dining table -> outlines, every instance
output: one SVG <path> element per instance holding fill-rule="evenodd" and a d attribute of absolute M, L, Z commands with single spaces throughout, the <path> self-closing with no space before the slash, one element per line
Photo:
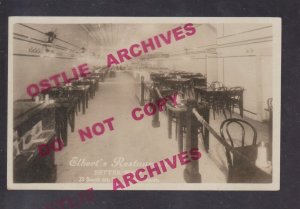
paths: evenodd
<path fill-rule="evenodd" d="M 245 90 L 234 90 L 234 88 L 226 87 L 217 88 L 207 87 L 196 87 L 198 86 L 194 87 L 195 97 L 196 101 L 198 101 L 200 96 L 200 102 L 204 102 L 202 101 L 208 102 L 210 106 L 214 108 L 216 104 L 217 105 L 221 105 L 217 103 L 223 102 L 222 103 L 222 108 L 228 107 L 231 116 L 231 109 L 233 106 L 233 102 L 238 102 L 238 106 L 240 110 L 240 114 L 242 118 L 244 110 L 243 105 L 243 91 Z M 235 101 L 235 97 L 237 96 L 237 94 L 240 99 L 236 101 Z M 223 112 L 225 116 L 226 117 L 225 109 Z"/>
<path fill-rule="evenodd" d="M 75 114 L 76 110 L 77 98 L 75 97 L 70 97 L 68 98 L 55 98 L 54 101 L 53 105 L 55 106 L 55 128 L 57 137 L 58 137 L 63 140 L 64 146 L 67 146 L 68 142 L 68 123 L 71 129 L 71 132 L 74 132 L 75 128 Z"/>
<path fill-rule="evenodd" d="M 86 77 L 86 78 L 72 82 L 72 86 L 78 86 L 85 85 L 89 86 L 89 95 L 92 100 L 95 95 L 95 91 L 96 93 L 98 82 L 97 84 L 97 79 L 91 78 Z"/>
<path fill-rule="evenodd" d="M 172 125 L 175 120 L 175 138 L 178 142 L 178 149 L 180 152 L 183 151 L 183 144 L 184 146 L 183 138 L 183 134 L 186 128 L 188 119 L 186 113 L 188 109 L 187 102 L 187 100 L 182 100 L 181 102 L 174 106 L 175 105 L 167 105 L 167 109 L 168 127 L 168 138 L 172 139 Z M 209 131 L 203 127 L 201 123 L 199 121 L 192 125 L 195 126 L 199 129 L 201 130 L 202 137 L 205 150 L 208 152 L 209 148 Z M 202 115 L 205 120 L 209 123 L 209 108 L 204 104 L 197 103 L 196 110 Z M 160 93 L 164 96 L 170 95 L 173 91 L 174 90 L 169 90 L 165 89 L 165 90 L 160 89 Z"/>
<path fill-rule="evenodd" d="M 41 93 L 45 96 L 47 93 L 50 97 L 51 98 L 77 98 L 76 101 L 76 106 L 79 111 L 82 109 L 82 114 L 85 114 L 85 111 L 88 107 L 89 91 L 90 85 L 84 85 L 78 84 L 74 85 L 69 84 L 59 87 L 54 87 L 46 91 L 45 91 Z"/>
<path fill-rule="evenodd" d="M 80 102 L 78 103 L 79 110 L 81 110 L 81 106 L 80 103 L 82 104 L 82 114 L 85 114 L 86 108 L 88 108 L 89 96 L 89 90 L 90 86 L 88 85 L 74 85 L 67 89 L 69 92 L 75 96 L 79 97 Z"/>
<path fill-rule="evenodd" d="M 178 92 L 182 92 L 184 97 L 186 95 L 190 92 L 192 86 L 191 85 L 191 79 L 183 78 L 169 78 L 165 80 L 165 85 Z"/>
<path fill-rule="evenodd" d="M 68 123 L 71 129 L 71 132 L 74 132 L 75 126 L 75 115 L 77 112 L 78 106 L 81 102 L 79 97 L 75 96 L 65 88 L 59 88 L 52 89 L 46 92 L 44 96 L 42 96 L 43 102 L 46 104 L 48 104 L 47 108 L 48 110 L 53 109 L 55 110 L 55 128 L 56 136 L 62 139 L 64 143 L 65 147 L 67 145 L 68 141 Z M 47 102 L 45 98 L 47 93 L 49 96 L 49 98 Z M 45 126 L 49 126 L 49 122 L 45 122 Z"/>
<path fill-rule="evenodd" d="M 193 78 L 192 76 L 193 84 L 195 87 L 203 87 L 207 86 L 207 78 L 203 76 L 194 76 Z"/>
<path fill-rule="evenodd" d="M 105 73 L 103 72 L 94 72 L 89 75 L 95 77 L 99 78 L 99 80 L 103 82 L 105 77 Z"/>
<path fill-rule="evenodd" d="M 221 109 L 224 115 L 226 119 L 227 118 L 226 111 L 225 113 L 225 108 L 229 109 L 229 92 L 225 89 L 227 88 L 221 88 L 203 87 L 199 87 L 195 86 L 194 89 L 195 97 L 196 101 L 198 101 L 200 95 L 200 101 L 201 103 L 204 102 L 208 104 L 208 106 L 212 108 L 213 110 L 213 116 L 215 120 L 215 112 Z"/>
<path fill-rule="evenodd" d="M 86 79 L 90 80 L 93 79 L 95 80 L 95 87 L 96 89 L 94 90 L 98 91 L 99 87 L 99 82 L 101 78 L 99 76 L 91 75 L 85 78 Z"/>

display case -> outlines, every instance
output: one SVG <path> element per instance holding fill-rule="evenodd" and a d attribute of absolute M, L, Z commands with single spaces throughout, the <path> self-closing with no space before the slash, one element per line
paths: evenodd
<path fill-rule="evenodd" d="M 14 183 L 47 183 L 56 181 L 56 174 L 55 155 L 53 151 L 47 156 L 39 156 L 38 146 L 42 144 L 51 144 L 54 140 L 56 135 L 55 130 L 55 106 L 48 102 L 42 101 L 22 100 L 14 101 L 13 124 L 14 133 L 13 142 L 14 149 L 13 156 L 13 165 Z"/>

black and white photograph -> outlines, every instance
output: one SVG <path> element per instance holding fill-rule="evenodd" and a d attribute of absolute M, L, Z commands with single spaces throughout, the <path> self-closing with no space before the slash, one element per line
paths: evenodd
<path fill-rule="evenodd" d="M 281 81 L 281 18 L 214 18 L 112 17 L 9 17 L 8 70 L 7 177 L 7 189 L 66 190 L 155 190 L 267 190 L 276 191 L 280 189 L 280 127 Z"/>

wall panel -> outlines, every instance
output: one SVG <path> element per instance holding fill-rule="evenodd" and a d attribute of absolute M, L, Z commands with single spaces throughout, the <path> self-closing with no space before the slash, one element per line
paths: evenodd
<path fill-rule="evenodd" d="M 232 87 L 237 86 L 241 86 L 245 88 L 244 97 L 244 109 L 245 109 L 254 113 L 257 113 L 257 98 L 256 94 L 257 92 L 256 69 L 256 58 L 254 57 L 227 57 L 229 58 L 224 58 L 224 82 L 225 86 L 230 86 Z"/>

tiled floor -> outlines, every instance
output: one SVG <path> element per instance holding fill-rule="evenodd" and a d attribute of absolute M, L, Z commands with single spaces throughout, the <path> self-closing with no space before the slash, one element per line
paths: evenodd
<path fill-rule="evenodd" d="M 74 134 L 69 131 L 69 141 L 68 146 L 56 154 L 56 162 L 58 166 L 58 182 L 62 183 L 81 182 L 106 183 L 111 182 L 111 178 L 115 177 L 119 177 L 127 171 L 134 171 L 141 167 L 145 167 L 146 163 L 157 162 L 178 153 L 178 147 L 175 139 L 168 139 L 167 134 L 167 121 L 165 115 L 161 114 L 160 120 L 161 124 L 161 128 L 152 128 L 151 123 L 152 117 L 146 117 L 140 121 L 136 121 L 131 118 L 131 110 L 139 105 L 134 95 L 135 89 L 134 81 L 129 74 L 118 72 L 116 78 L 107 78 L 104 83 L 100 83 L 100 87 L 94 99 L 90 101 L 89 106 L 85 115 L 80 114 L 76 118 L 76 126 Z M 199 169 L 202 176 L 202 182 L 207 183 L 211 182 L 216 183 L 226 182 L 226 161 L 224 149 L 220 143 L 210 135 L 210 152 L 208 155 L 204 150 L 200 139 L 200 143 L 199 148 L 202 153 L 202 157 L 199 161 Z M 84 142 L 80 140 L 78 130 L 102 121 L 110 117 L 114 117 L 113 125 L 114 131 L 107 131 L 101 136 L 96 136 Z M 183 174 L 184 166 L 180 166 L 175 169 L 151 179 L 152 182 L 171 183 L 184 183 Z M 267 126 L 258 122 L 252 121 L 258 131 L 258 139 L 267 141 Z M 220 124 L 224 118 L 220 114 L 214 121 L 211 114 L 211 125 L 218 133 Z M 81 166 L 75 165 L 75 158 L 78 162 L 79 158 L 87 162 L 95 162 L 94 166 Z M 132 163 L 126 166 L 125 163 Z M 117 173 L 118 169 L 122 173 Z"/>

